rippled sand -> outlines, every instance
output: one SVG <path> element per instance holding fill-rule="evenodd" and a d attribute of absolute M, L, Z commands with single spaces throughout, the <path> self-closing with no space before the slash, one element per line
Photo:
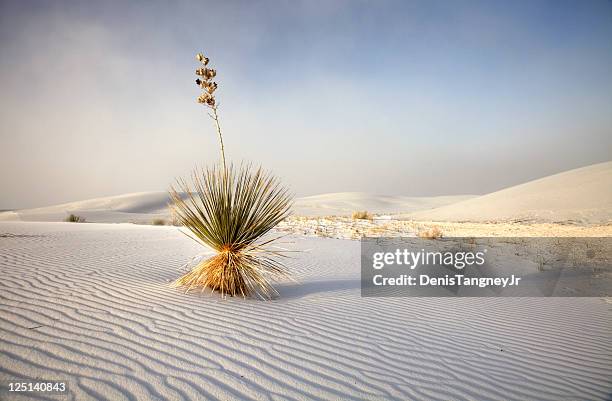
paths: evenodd
<path fill-rule="evenodd" d="M 605 400 L 612 392 L 612 316 L 610 300 L 598 298 L 360 298 L 359 241 L 290 235 L 288 247 L 301 250 L 288 265 L 300 282 L 279 284 L 280 298 L 269 302 L 239 299 L 220 299 L 216 294 L 184 294 L 168 285 L 178 274 L 177 269 L 202 249 L 176 228 L 126 225 L 0 222 L 0 374 L 3 378 L 68 380 L 70 393 L 68 399 L 156 400 L 203 399 L 236 400 L 435 400 L 464 399 L 513 400 Z"/>

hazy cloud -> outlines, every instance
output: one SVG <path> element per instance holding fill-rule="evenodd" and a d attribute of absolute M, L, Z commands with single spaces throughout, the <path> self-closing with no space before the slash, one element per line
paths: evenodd
<path fill-rule="evenodd" d="M 251 160 L 275 171 L 300 195 L 344 191 L 415 195 L 484 193 L 552 173 L 609 159 L 612 152 L 612 4 L 608 2 L 561 3 L 535 2 L 512 4 L 504 2 L 226 2 L 219 4 L 148 2 L 14 2 L 0 5 L 0 121 L 0 185 L 3 189 L 0 208 L 27 207 L 121 193 L 167 189 L 175 177 L 187 175 L 195 164 L 212 163 L 218 156 L 215 132 L 203 109 L 196 104 L 197 89 L 193 83 L 194 52 L 205 50 L 219 71 L 221 114 L 228 153 L 233 160 Z"/>

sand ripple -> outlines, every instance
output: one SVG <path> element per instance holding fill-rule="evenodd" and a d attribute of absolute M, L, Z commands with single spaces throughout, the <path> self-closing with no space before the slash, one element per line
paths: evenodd
<path fill-rule="evenodd" d="M 52 223 L 0 223 L 0 243 L 0 376 L 4 378 L 68 380 L 70 392 L 68 399 L 157 400 L 483 400 L 606 400 L 612 393 L 612 305 L 601 299 L 482 298 L 478 299 L 359 298 L 359 243 L 354 241 L 293 237 L 293 248 L 306 250 L 289 263 L 301 283 L 280 285 L 281 298 L 271 302 L 236 299 L 223 300 L 207 294 L 184 295 L 167 284 L 178 275 L 177 269 L 202 249 L 173 227 Z"/>

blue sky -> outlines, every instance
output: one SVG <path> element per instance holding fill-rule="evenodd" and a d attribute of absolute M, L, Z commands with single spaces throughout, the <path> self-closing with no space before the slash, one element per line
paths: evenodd
<path fill-rule="evenodd" d="M 121 193 L 167 189 L 176 177 L 186 176 L 195 165 L 215 163 L 218 153 L 215 132 L 203 109 L 194 102 L 198 92 L 194 82 L 195 52 L 204 51 L 218 70 L 220 110 L 228 157 L 235 161 L 248 160 L 274 171 L 299 195 L 346 191 L 361 191 L 384 194 L 427 195 L 485 193 L 553 173 L 611 159 L 612 150 L 612 1 L 527 1 L 505 2 L 436 1 L 178 2 L 3 2 L 0 6 L 0 84 L 3 89 L 0 106 L 0 185 L 3 189 L 0 208 L 28 207 Z"/>

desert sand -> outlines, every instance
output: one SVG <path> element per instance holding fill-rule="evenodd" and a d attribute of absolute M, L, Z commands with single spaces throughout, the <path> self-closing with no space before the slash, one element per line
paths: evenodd
<path fill-rule="evenodd" d="M 248 299 L 220 299 L 217 294 L 193 293 L 186 295 L 167 285 L 180 274 L 177 269 L 203 248 L 179 232 L 180 228 L 113 224 L 2 222 L 0 226 L 0 371 L 3 376 L 67 380 L 71 399 L 156 400 L 162 399 L 283 400 L 527 400 L 605 400 L 612 392 L 612 318 L 609 298 L 360 298 L 359 241 L 289 236 L 287 248 L 302 250 L 288 264 L 298 283 L 279 283 L 279 299 L 267 302 Z"/>
<path fill-rule="evenodd" d="M 0 212 L 0 220 L 43 221 L 62 221 L 71 213 L 84 217 L 88 222 L 113 223 L 131 222 L 148 224 L 155 219 L 171 220 L 167 205 L 170 200 L 167 192 L 142 192 L 129 194 L 85 200 L 38 208 L 4 212 Z M 326 194 L 297 198 L 292 209 L 294 215 L 303 216 L 350 216 L 355 210 L 367 210 L 372 213 L 383 214 L 414 211 L 431 209 L 472 198 L 472 195 L 427 197 L 386 196 L 355 192 Z"/>
<path fill-rule="evenodd" d="M 109 223 L 136 222 L 141 223 L 151 223 L 154 219 L 161 218 L 167 219 L 170 217 L 167 205 L 170 199 L 167 192 L 141 192 L 122 195 L 90 199 L 45 207 L 4 212 L 0 213 L 0 220 L 45 221 L 63 221 L 69 214 L 73 213 L 85 218 L 88 222 Z"/>
<path fill-rule="evenodd" d="M 405 218 L 413 220 L 455 221 L 483 222 L 498 221 L 557 222 L 574 222 L 580 224 L 603 224 L 612 222 L 612 162 L 606 162 L 572 170 L 535 180 L 486 195 L 430 210 L 423 210 L 406 215 Z"/>
<path fill-rule="evenodd" d="M 298 198 L 294 203 L 293 213 L 298 216 L 350 216 L 354 211 L 365 210 L 377 214 L 393 214 L 399 211 L 405 213 L 426 210 L 448 205 L 474 198 L 474 195 L 463 195 L 428 197 L 389 196 L 381 195 L 376 195 L 358 192 L 343 192 L 341 193 L 331 193 Z"/>

